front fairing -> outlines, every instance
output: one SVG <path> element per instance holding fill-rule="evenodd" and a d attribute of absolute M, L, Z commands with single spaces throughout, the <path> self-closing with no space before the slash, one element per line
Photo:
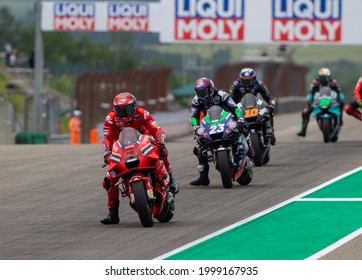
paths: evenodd
<path fill-rule="evenodd" d="M 207 114 L 203 119 L 197 133 L 200 137 L 200 141 L 211 144 L 216 142 L 225 141 L 227 142 L 235 140 L 235 135 L 237 131 L 237 123 L 234 119 L 233 115 L 219 107 L 221 109 L 215 109 L 213 105 L 209 110 Z"/>
<path fill-rule="evenodd" d="M 249 93 L 244 96 L 239 104 L 243 114 L 244 119 L 248 122 L 249 125 L 257 124 L 261 124 L 266 122 L 270 120 L 270 116 L 269 112 L 266 107 L 266 102 L 261 98 L 257 97 L 254 95 L 250 93 Z"/>
<path fill-rule="evenodd" d="M 118 141 L 114 143 L 110 160 L 108 171 L 112 178 L 123 176 L 122 177 L 132 172 L 139 171 L 155 170 L 159 164 L 158 148 L 152 144 L 150 137 L 146 135 L 142 135 L 137 143 L 130 144 L 126 146 L 124 146 Z"/>
<path fill-rule="evenodd" d="M 317 118 L 329 118 L 333 116 L 339 117 L 340 116 L 340 112 L 339 105 L 337 97 L 337 93 L 328 88 L 322 88 L 319 92 L 315 93 L 314 100 L 311 107 L 312 107 L 312 115 Z"/>

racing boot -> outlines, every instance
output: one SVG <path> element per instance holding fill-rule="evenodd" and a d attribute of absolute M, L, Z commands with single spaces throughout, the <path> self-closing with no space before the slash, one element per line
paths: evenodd
<path fill-rule="evenodd" d="M 301 131 L 297 133 L 297 136 L 305 137 L 309 121 L 309 117 L 312 111 L 309 106 L 308 108 L 304 109 L 302 113 L 302 120 Z"/>
<path fill-rule="evenodd" d="M 271 138 L 271 145 L 273 145 L 273 147 L 276 143 L 276 138 L 274 132 Z"/>
<path fill-rule="evenodd" d="M 171 192 L 171 193 L 176 194 L 179 192 L 179 187 L 177 183 L 176 183 L 172 173 L 169 173 L 170 178 L 169 185 L 168 185 Z"/>
<path fill-rule="evenodd" d="M 101 220 L 99 221 L 103 224 L 118 224 L 119 222 L 119 217 L 118 213 L 119 207 L 119 200 L 116 200 L 114 206 L 115 207 L 109 208 L 109 212 L 108 216 L 104 218 Z"/>
<path fill-rule="evenodd" d="M 197 167 L 198 170 L 200 174 L 199 178 L 195 180 L 190 182 L 190 185 L 200 186 L 198 185 L 208 186 L 210 183 L 210 181 L 208 177 L 209 170 L 209 166 L 207 165 L 203 165 L 199 164 Z"/>
<path fill-rule="evenodd" d="M 308 124 L 308 120 L 307 122 L 303 121 L 302 124 L 301 131 L 297 133 L 297 136 L 305 137 L 306 136 L 306 132 Z"/>

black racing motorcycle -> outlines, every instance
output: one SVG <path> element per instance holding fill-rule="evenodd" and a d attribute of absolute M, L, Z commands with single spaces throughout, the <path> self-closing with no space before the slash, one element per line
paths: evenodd
<path fill-rule="evenodd" d="M 243 97 L 238 105 L 241 110 L 242 110 L 244 118 L 249 125 L 249 129 L 251 141 L 255 152 L 254 159 L 253 159 L 255 166 L 261 166 L 267 164 L 270 160 L 271 141 L 271 137 L 267 137 L 267 132 L 271 135 L 272 131 L 267 131 L 266 122 L 270 121 L 271 116 L 268 109 L 268 105 L 265 101 L 259 94 L 256 96 L 251 93 L 246 93 Z"/>

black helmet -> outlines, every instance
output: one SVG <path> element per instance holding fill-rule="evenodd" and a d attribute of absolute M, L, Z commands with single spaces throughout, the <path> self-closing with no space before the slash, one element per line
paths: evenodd
<path fill-rule="evenodd" d="M 322 68 L 318 71 L 318 75 L 321 85 L 325 86 L 327 85 L 329 80 L 331 76 L 331 72 L 329 68 Z"/>

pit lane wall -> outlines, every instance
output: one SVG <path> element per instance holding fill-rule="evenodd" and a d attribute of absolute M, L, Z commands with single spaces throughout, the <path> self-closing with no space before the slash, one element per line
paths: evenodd
<path fill-rule="evenodd" d="M 154 32 L 160 34 L 160 42 L 165 43 L 199 43 L 208 42 L 231 43 L 279 44 L 283 43 L 292 44 L 362 44 L 362 30 L 358 24 L 362 7 L 362 1 L 352 0 L 161 0 L 160 2 L 124 1 L 103 2 L 79 1 L 44 1 L 41 5 L 41 31 L 71 31 L 133 32 Z"/>

